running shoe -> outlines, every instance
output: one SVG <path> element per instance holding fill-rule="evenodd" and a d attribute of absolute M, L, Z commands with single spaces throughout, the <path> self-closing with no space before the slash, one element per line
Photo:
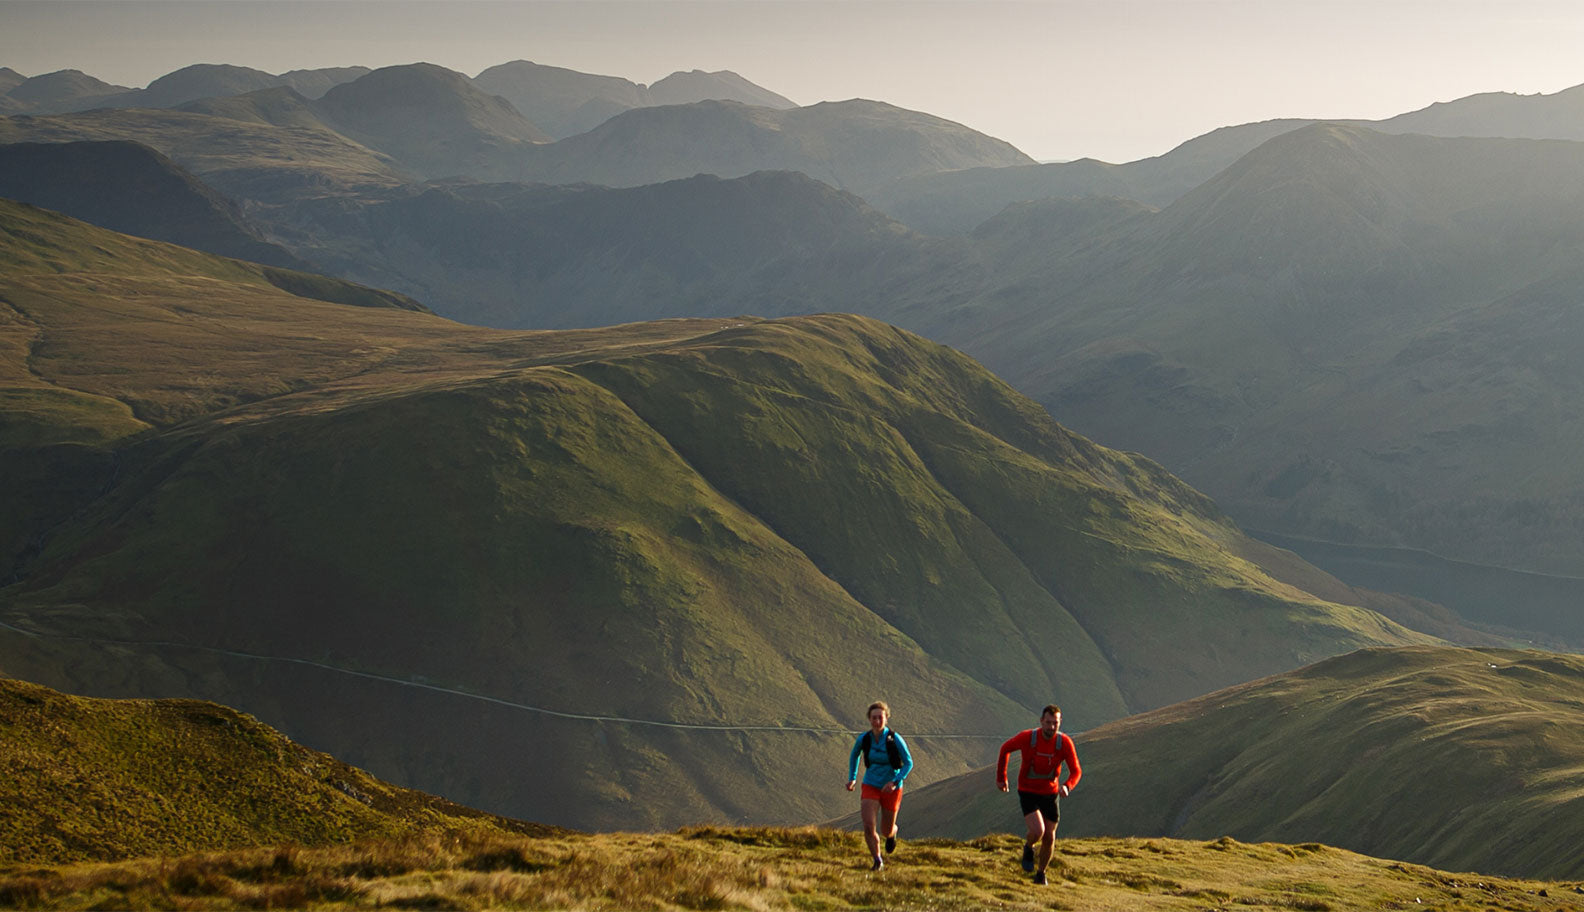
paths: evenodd
<path fill-rule="evenodd" d="M 894 852 L 897 842 L 897 838 L 894 834 L 886 837 L 884 848 L 886 853 L 889 854 Z"/>
<path fill-rule="evenodd" d="M 1034 869 L 1034 850 L 1032 845 L 1026 845 L 1022 856 L 1021 865 L 1025 872 L 1032 872 Z"/>
<path fill-rule="evenodd" d="M 1046 885 L 1048 882 L 1046 873 L 1043 869 L 1033 874 L 1032 882 L 1037 885 Z"/>
<path fill-rule="evenodd" d="M 880 871 L 884 866 L 883 858 L 877 856 L 873 859 L 872 870 L 875 871 Z"/>

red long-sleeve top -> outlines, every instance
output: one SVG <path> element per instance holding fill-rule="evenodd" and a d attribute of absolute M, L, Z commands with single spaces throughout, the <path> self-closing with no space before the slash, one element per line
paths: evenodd
<path fill-rule="evenodd" d="M 1054 739 L 1040 738 L 1038 729 L 1030 729 L 1019 733 L 1003 743 L 1000 749 L 996 771 L 997 787 L 1005 786 L 1008 781 L 1008 758 L 1013 751 L 1021 751 L 1021 764 L 1016 790 L 1035 794 L 1058 794 L 1060 784 L 1071 790 L 1079 781 L 1082 774 L 1072 739 L 1059 731 Z M 1066 765 L 1068 771 L 1066 780 L 1058 782 L 1062 764 Z"/>

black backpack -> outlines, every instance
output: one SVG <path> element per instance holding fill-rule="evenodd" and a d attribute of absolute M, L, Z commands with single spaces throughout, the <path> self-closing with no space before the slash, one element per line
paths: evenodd
<path fill-rule="evenodd" d="M 902 766 L 900 750 L 897 745 L 895 733 L 887 729 L 885 745 L 891 767 L 899 770 Z M 861 739 L 861 750 L 866 770 L 870 765 L 870 748 L 872 744 L 873 734 L 872 730 L 864 733 Z"/>

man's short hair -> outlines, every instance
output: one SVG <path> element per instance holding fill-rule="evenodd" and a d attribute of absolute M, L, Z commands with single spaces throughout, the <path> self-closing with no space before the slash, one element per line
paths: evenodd
<path fill-rule="evenodd" d="M 1048 704 L 1043 709 L 1041 713 L 1042 718 L 1045 714 L 1060 715 L 1061 711 L 1060 707 L 1055 704 Z"/>

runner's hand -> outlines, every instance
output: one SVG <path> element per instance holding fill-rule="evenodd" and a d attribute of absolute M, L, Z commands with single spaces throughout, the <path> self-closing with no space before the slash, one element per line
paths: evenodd
<path fill-rule="evenodd" d="M 1009 792 L 1009 785 L 1004 782 L 998 784 L 999 790 L 1003 792 Z"/>
<path fill-rule="evenodd" d="M 882 792 L 888 792 L 896 790 L 898 787 L 895 782 L 887 782 L 881 789 Z"/>
<path fill-rule="evenodd" d="M 855 790 L 855 786 L 856 780 L 851 780 L 846 785 L 846 790 L 850 792 Z"/>
<path fill-rule="evenodd" d="M 1070 795 L 1070 789 L 1067 785 L 1063 784 L 1060 788 L 1061 795 L 1065 797 Z"/>

